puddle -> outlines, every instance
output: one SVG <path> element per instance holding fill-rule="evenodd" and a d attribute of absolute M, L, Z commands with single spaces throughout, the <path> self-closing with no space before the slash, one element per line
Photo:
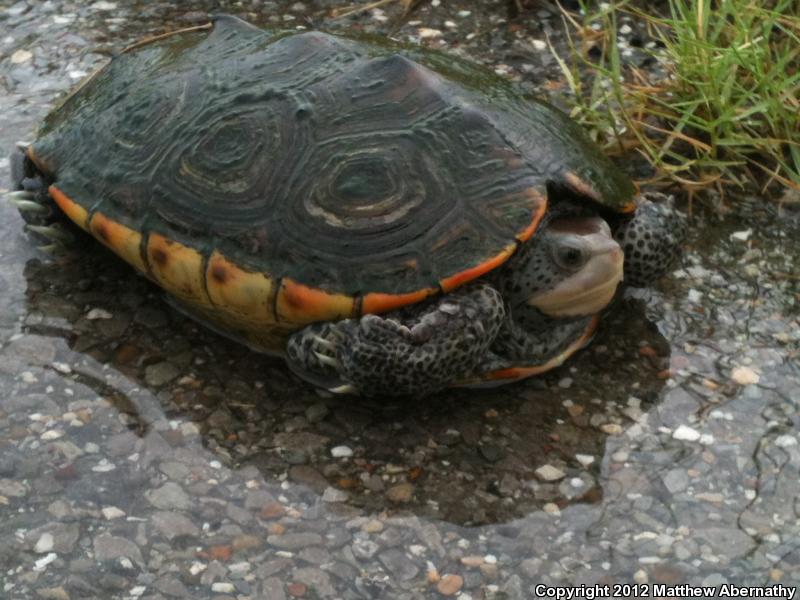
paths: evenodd
<path fill-rule="evenodd" d="M 37 252 L 12 207 L 0 204 L 0 556 L 3 598 L 135 598 L 436 597 L 443 591 L 473 598 L 542 596 L 535 586 L 627 583 L 781 585 L 795 587 L 800 580 L 798 404 L 800 397 L 799 217 L 757 201 L 720 221 L 700 214 L 684 266 L 654 291 L 629 295 L 605 320 L 595 343 L 562 368 L 536 380 L 488 391 L 451 391 L 424 402 L 366 402 L 322 397 L 294 378 L 280 362 L 251 353 L 171 310 L 158 290 L 86 237 L 53 259 Z M 212 2 L 180 15 L 162 3 L 54 2 L 10 4 L 0 18 L 5 32 L 0 44 L 0 149 L 29 138 L 55 98 L 105 59 L 108 52 L 149 34 L 202 22 Z M 501 11 L 476 11 L 472 2 L 427 9 L 395 34 L 405 39 L 427 26 L 426 44 L 439 42 L 529 82 L 554 66 L 530 41 L 558 31 L 560 21 L 544 8 L 536 23 L 503 24 Z M 222 8 L 260 23 L 320 23 L 331 2 L 264 2 Z M 396 12 L 389 7 L 332 24 L 388 32 Z M 8 161 L 0 158 L 0 182 L 8 181 Z"/>

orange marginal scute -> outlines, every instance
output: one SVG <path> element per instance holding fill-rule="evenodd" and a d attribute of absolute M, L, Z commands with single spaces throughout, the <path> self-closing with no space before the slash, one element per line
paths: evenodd
<path fill-rule="evenodd" d="M 67 216 L 71 220 L 84 230 L 88 231 L 88 223 L 87 225 L 88 211 L 71 199 L 54 185 L 51 185 L 48 189 L 49 194 L 60 208 Z"/>
<path fill-rule="evenodd" d="M 334 320 L 353 316 L 355 300 L 352 296 L 327 292 L 321 289 L 307 286 L 288 278 L 283 278 L 278 292 L 276 302 L 276 313 L 279 320 L 300 324 L 318 321 Z"/>
<path fill-rule="evenodd" d="M 448 293 L 454 289 L 487 273 L 493 270 L 506 261 L 513 253 L 516 249 L 516 242 L 505 247 L 501 252 L 489 259 L 475 266 L 457 273 L 440 281 L 440 286 L 445 293 Z"/>
<path fill-rule="evenodd" d="M 367 294 L 363 297 L 362 308 L 363 314 L 379 314 L 419 302 L 439 292 L 438 288 L 427 288 L 413 292 L 400 294 L 374 293 Z"/>

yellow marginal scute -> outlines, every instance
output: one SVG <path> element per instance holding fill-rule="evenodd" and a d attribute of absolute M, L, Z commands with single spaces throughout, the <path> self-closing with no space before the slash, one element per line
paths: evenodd
<path fill-rule="evenodd" d="M 91 218 L 89 225 L 89 231 L 93 236 L 141 273 L 147 273 L 147 267 L 142 258 L 140 249 L 142 237 L 140 233 L 125 226 L 120 223 L 110 219 L 100 212 L 96 212 Z"/>
<path fill-rule="evenodd" d="M 214 251 L 209 258 L 206 270 L 206 288 L 212 304 L 221 310 L 241 317 L 243 323 L 249 323 L 256 326 L 261 323 L 275 323 L 273 308 L 274 284 L 271 278 L 262 273 L 245 271 L 225 258 L 220 252 Z"/>
<path fill-rule="evenodd" d="M 145 253 L 149 272 L 153 279 L 166 290 L 182 300 L 201 306 L 210 306 L 211 302 L 205 290 L 205 273 L 203 256 L 199 252 L 176 241 L 169 239 L 159 233 L 151 233 L 148 238 Z"/>

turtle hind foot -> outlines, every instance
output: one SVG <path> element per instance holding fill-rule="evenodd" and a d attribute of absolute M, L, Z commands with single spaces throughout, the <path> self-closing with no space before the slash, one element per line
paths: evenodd
<path fill-rule="evenodd" d="M 323 389 L 335 394 L 358 394 L 358 390 L 352 385 L 342 379 L 341 366 L 336 356 L 337 345 L 339 341 L 339 333 L 332 323 L 317 323 L 308 326 L 299 332 L 291 336 L 287 344 L 287 363 L 292 371 L 301 378 L 318 388 Z"/>
<path fill-rule="evenodd" d="M 43 244 L 38 249 L 52 254 L 72 243 L 75 239 L 65 217 L 48 194 L 48 181 L 44 174 L 40 173 L 26 154 L 28 144 L 18 141 L 16 150 L 10 155 L 11 178 L 11 191 L 6 194 L 6 200 L 15 207 L 26 224 L 25 230 L 34 238 Z"/>

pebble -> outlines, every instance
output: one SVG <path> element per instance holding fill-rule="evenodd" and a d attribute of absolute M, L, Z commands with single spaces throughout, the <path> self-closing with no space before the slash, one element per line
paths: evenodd
<path fill-rule="evenodd" d="M 11 58 L 11 62 L 14 64 L 22 64 L 29 61 L 33 58 L 33 54 L 29 50 L 20 49 L 12 53 Z"/>
<path fill-rule="evenodd" d="M 35 561 L 34 564 L 34 571 L 39 571 L 43 570 L 50 564 L 55 561 L 59 556 L 55 553 L 50 553 L 44 557 Z"/>
<path fill-rule="evenodd" d="M 218 593 L 226 593 L 228 594 L 236 592 L 236 587 L 232 583 L 224 582 L 214 582 L 211 587 L 212 591 Z"/>
<path fill-rule="evenodd" d="M 50 533 L 43 533 L 39 538 L 37 542 L 34 547 L 34 552 L 41 554 L 50 552 L 54 546 L 54 536 Z"/>
<path fill-rule="evenodd" d="M 390 501 L 398 503 L 405 503 L 410 502 L 413 496 L 414 486 L 409 483 L 402 483 L 389 487 L 386 492 L 386 496 Z"/>
<path fill-rule="evenodd" d="M 559 507 L 557 504 L 550 502 L 543 505 L 543 511 L 549 514 L 554 515 L 560 515 L 561 512 Z"/>
<path fill-rule="evenodd" d="M 324 491 L 321 499 L 325 502 L 334 503 L 347 501 L 349 499 L 349 495 L 346 491 L 335 488 L 329 485 Z"/>
<path fill-rule="evenodd" d="M 177 367 L 171 363 L 166 361 L 163 361 L 145 368 L 145 380 L 149 386 L 159 387 L 175 379 L 180 373 Z"/>
<path fill-rule="evenodd" d="M 681 425 L 676 428 L 672 435 L 673 438 L 678 440 L 685 441 L 694 442 L 700 440 L 701 434 L 694 429 L 686 425 Z"/>
<path fill-rule="evenodd" d="M 757 384 L 760 380 L 759 374 L 749 367 L 745 366 L 736 366 L 731 373 L 731 377 L 734 382 L 740 385 L 746 385 Z"/>
<path fill-rule="evenodd" d="M 372 519 L 363 525 L 362 528 L 363 531 L 370 534 L 379 533 L 384 530 L 384 525 L 380 520 Z"/>
<path fill-rule="evenodd" d="M 683 491 L 687 488 L 689 481 L 688 475 L 685 469 L 681 468 L 676 468 L 669 471 L 663 478 L 664 484 L 668 491 L 673 494 Z"/>
<path fill-rule="evenodd" d="M 444 574 L 437 584 L 437 591 L 444 596 L 451 596 L 460 591 L 463 585 L 463 579 L 460 575 L 454 574 Z"/>
<path fill-rule="evenodd" d="M 566 475 L 562 470 L 546 463 L 534 471 L 538 478 L 544 481 L 557 481 L 564 478 Z"/>
<path fill-rule="evenodd" d="M 331 453 L 332 457 L 337 458 L 344 458 L 353 456 L 353 450 L 347 446 L 342 445 L 331 448 Z"/>
<path fill-rule="evenodd" d="M 622 426 L 618 424 L 614 423 L 607 423 L 600 426 L 600 430 L 609 435 L 618 435 L 622 434 L 623 430 Z"/>
<path fill-rule="evenodd" d="M 183 489 L 177 484 L 173 482 L 167 482 L 162 486 L 145 492 L 145 496 L 152 505 L 160 509 L 188 510 L 192 505 L 192 501 Z"/>

